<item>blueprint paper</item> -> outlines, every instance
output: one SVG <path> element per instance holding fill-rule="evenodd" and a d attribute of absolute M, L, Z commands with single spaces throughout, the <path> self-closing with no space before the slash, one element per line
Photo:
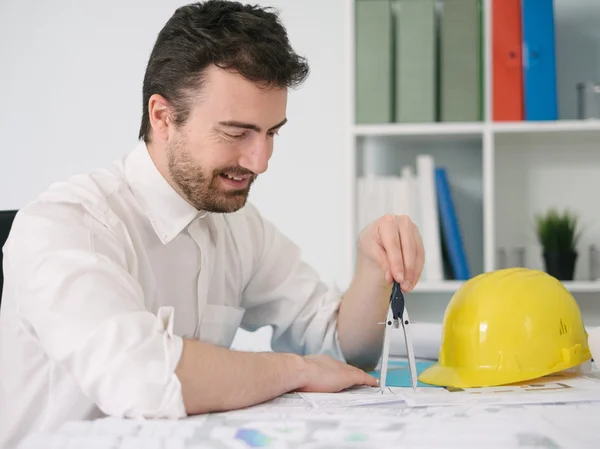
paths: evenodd
<path fill-rule="evenodd" d="M 316 408 L 320 408 L 337 407 L 346 408 L 369 405 L 374 406 L 384 404 L 396 403 L 400 405 L 405 405 L 407 399 L 403 396 L 398 394 L 392 394 L 390 388 L 383 391 L 379 388 L 375 387 L 357 387 L 336 393 L 300 393 L 300 396 L 306 400 L 311 405 Z"/>
<path fill-rule="evenodd" d="M 597 369 L 585 375 L 571 372 L 564 372 L 509 386 L 460 389 L 391 387 L 384 392 L 374 387 L 354 387 L 339 393 L 289 393 L 262 404 L 234 411 L 193 416 L 179 420 L 167 420 L 106 418 L 93 421 L 69 422 L 56 431 L 32 435 L 19 445 L 19 449 L 38 449 L 76 447 L 100 449 L 144 448 L 211 449 L 225 448 L 238 449 L 258 448 L 303 449 L 385 448 L 419 449 L 428 448 L 463 449 L 497 448 L 508 449 L 600 449 L 600 434 L 597 430 L 600 419 L 600 375 Z"/>
<path fill-rule="evenodd" d="M 337 448 L 417 449 L 430 448 L 461 449 L 499 448 L 504 449 L 588 449 L 600 447 L 600 438 L 596 431 L 600 405 L 595 403 L 525 406 L 468 406 L 411 408 L 385 407 L 368 407 L 304 410 L 293 405 L 286 409 L 276 403 L 277 412 L 240 410 L 233 412 L 210 414 L 200 421 L 176 420 L 171 427 L 163 425 L 163 420 L 123 420 L 115 418 L 104 418 L 99 426 L 90 426 L 85 422 L 77 422 L 55 432 L 31 436 L 21 445 L 23 449 L 39 449 L 53 447 L 88 447 L 96 449 L 113 449 L 125 447 L 152 447 L 188 449 L 206 449 L 229 448 L 233 449 L 264 448 L 293 449 L 297 448 L 314 449 Z M 78 426 L 87 431 L 78 431 Z"/>
<path fill-rule="evenodd" d="M 600 371 L 596 370 L 587 375 L 580 375 L 566 371 L 534 380 L 505 386 L 460 389 L 420 387 L 415 390 L 411 388 L 389 386 L 383 391 L 377 387 L 359 386 L 336 393 L 317 393 L 311 392 L 291 393 L 252 408 L 271 410 L 289 406 L 305 409 L 328 408 L 347 409 L 366 406 L 405 407 L 483 405 L 511 405 L 569 403 L 596 401 L 600 402 Z"/>
<path fill-rule="evenodd" d="M 466 405 L 470 404 L 489 405 L 511 405 L 569 403 L 595 401 L 600 402 L 600 383 L 595 373 L 591 375 L 579 375 L 562 372 L 530 381 L 505 386 L 461 389 L 448 388 L 436 389 L 419 389 L 415 391 L 411 389 L 401 388 L 390 389 L 396 394 L 403 396 L 410 407 L 423 406 Z"/>

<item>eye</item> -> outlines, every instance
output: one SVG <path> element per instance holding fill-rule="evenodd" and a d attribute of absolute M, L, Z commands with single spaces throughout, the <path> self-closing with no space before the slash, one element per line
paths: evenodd
<path fill-rule="evenodd" d="M 244 132 L 237 134 L 228 133 L 224 132 L 224 135 L 229 138 L 234 139 L 239 139 L 243 137 L 246 133 Z"/>
<path fill-rule="evenodd" d="M 272 137 L 275 135 L 279 135 L 279 130 L 276 130 L 268 132 L 268 135 Z"/>

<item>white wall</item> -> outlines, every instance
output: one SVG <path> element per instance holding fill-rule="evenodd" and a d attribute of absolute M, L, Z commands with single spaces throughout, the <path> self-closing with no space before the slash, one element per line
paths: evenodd
<path fill-rule="evenodd" d="M 577 107 L 576 84 L 583 81 L 591 81 L 600 82 L 600 0 L 554 0 L 555 4 L 556 24 L 557 80 L 560 87 L 558 96 L 560 117 L 564 119 L 572 119 L 577 118 Z"/>

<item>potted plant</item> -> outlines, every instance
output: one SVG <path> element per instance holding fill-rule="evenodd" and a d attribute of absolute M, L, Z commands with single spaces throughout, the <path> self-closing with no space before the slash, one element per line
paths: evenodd
<path fill-rule="evenodd" d="M 545 265 L 546 272 L 551 275 L 560 280 L 573 280 L 578 253 L 577 252 L 577 246 L 580 236 L 580 232 L 578 224 L 578 217 L 573 213 L 567 210 L 561 213 L 552 207 L 544 214 L 540 214 L 536 215 L 536 231 L 538 240 L 542 247 L 542 254 Z"/>

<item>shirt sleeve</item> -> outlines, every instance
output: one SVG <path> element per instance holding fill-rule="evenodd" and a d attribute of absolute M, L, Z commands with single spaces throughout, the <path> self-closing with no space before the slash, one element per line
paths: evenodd
<path fill-rule="evenodd" d="M 309 354 L 327 354 L 341 361 L 346 361 L 339 345 L 337 327 L 337 319 L 342 293 L 335 285 L 326 285 L 313 268 L 303 260 L 300 249 L 268 220 L 261 216 L 253 206 L 247 206 L 246 213 L 249 222 L 248 227 L 253 245 L 253 266 L 252 273 L 244 290 L 242 304 L 246 311 L 241 326 L 245 330 L 252 331 L 267 325 L 273 327 L 272 350 L 279 352 L 291 352 L 304 355 Z"/>
<path fill-rule="evenodd" d="M 142 289 L 131 274 L 136 268 L 134 259 L 126 253 L 125 232 L 120 235 L 108 226 L 109 219 L 74 203 L 43 202 L 33 204 L 20 211 L 15 220 L 5 251 L 5 274 L 16 287 L 18 316 L 24 326 L 53 362 L 67 370 L 74 378 L 84 393 L 107 415 L 122 417 L 177 418 L 186 415 L 179 381 L 174 372 L 182 352 L 182 338 L 173 334 L 173 309 L 161 308 L 156 315 L 146 310 Z"/>

